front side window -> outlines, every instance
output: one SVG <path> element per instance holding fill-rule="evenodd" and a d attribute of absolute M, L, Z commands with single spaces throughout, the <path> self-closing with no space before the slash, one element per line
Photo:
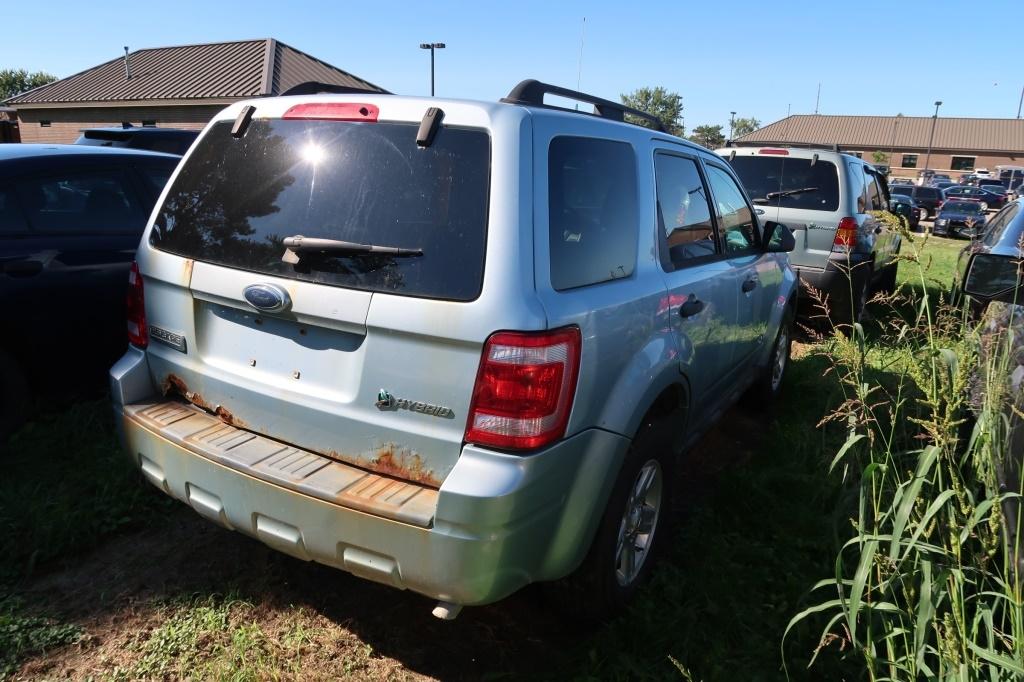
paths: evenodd
<path fill-rule="evenodd" d="M 903 154 L 901 161 L 901 167 L 906 168 L 916 168 L 918 161 L 918 154 Z"/>
<path fill-rule="evenodd" d="M 950 168 L 955 171 L 974 171 L 975 157 L 959 156 L 953 156 L 951 162 Z"/>
<path fill-rule="evenodd" d="M 141 231 L 145 221 L 145 213 L 137 204 L 123 174 L 117 171 L 97 170 L 71 172 L 64 174 L 26 180 L 18 183 L 17 187 L 22 206 L 32 227 L 39 232 L 92 234 L 99 233 L 128 233 Z"/>
<path fill-rule="evenodd" d="M 1019 204 L 1015 202 L 1007 205 L 989 224 L 988 230 L 984 236 L 983 243 L 986 246 L 991 247 L 996 245 L 1004 235 L 1008 228 L 1016 222 L 1015 229 L 1020 232 L 1020 221 L 1015 221 L 1018 215 L 1020 208 Z"/>
<path fill-rule="evenodd" d="M 550 142 L 548 167 L 549 197 L 549 234 L 551 282 L 554 289 L 564 290 L 630 276 L 634 269 L 637 251 L 637 210 L 636 161 L 633 148 L 627 143 L 588 138 L 558 137 Z"/>
<path fill-rule="evenodd" d="M 659 225 L 664 236 L 668 255 L 668 269 L 677 269 L 699 259 L 715 256 L 718 252 L 718 244 L 710 209 L 707 190 L 702 180 L 695 159 L 660 153 L 655 156 L 657 191 L 657 214 Z"/>
<path fill-rule="evenodd" d="M 754 216 L 739 186 L 725 170 L 714 165 L 707 164 L 708 177 L 723 236 L 724 250 L 727 254 L 735 254 L 747 251 L 757 247 L 757 231 Z"/>

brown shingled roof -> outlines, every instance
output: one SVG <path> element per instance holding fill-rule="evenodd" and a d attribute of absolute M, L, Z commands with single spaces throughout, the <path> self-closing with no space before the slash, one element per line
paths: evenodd
<path fill-rule="evenodd" d="M 6 99 L 8 105 L 203 99 L 218 98 L 238 98 L 277 95 L 300 83 L 314 81 L 375 92 L 385 92 L 382 88 L 273 39 L 266 39 L 143 49 L 129 53 L 131 78 L 126 78 L 124 58 L 120 57 L 79 73 Z"/>
<path fill-rule="evenodd" d="M 867 150 L 894 148 L 903 149 L 927 149 L 933 117 L 815 115 L 792 115 L 736 139 L 736 144 L 743 146 L 767 144 L 783 144 L 825 146 L 839 144 L 841 148 Z M 936 150 L 965 151 L 1024 152 L 1024 120 L 1012 119 L 944 118 L 940 116 L 936 122 L 932 148 Z"/>

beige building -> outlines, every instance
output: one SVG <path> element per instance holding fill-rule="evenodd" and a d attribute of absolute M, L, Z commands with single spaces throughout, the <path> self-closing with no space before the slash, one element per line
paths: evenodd
<path fill-rule="evenodd" d="M 831 148 L 835 144 L 846 153 L 856 153 L 869 162 L 891 166 L 891 178 L 917 178 L 919 172 L 927 167 L 935 172 L 948 174 L 955 180 L 962 174 L 983 168 L 992 171 L 999 165 L 1024 166 L 1024 120 L 1016 119 L 953 118 L 933 117 L 814 115 L 792 115 L 739 138 L 734 143 L 739 146 L 776 145 Z"/>
<path fill-rule="evenodd" d="M 382 88 L 273 39 L 266 39 L 146 49 L 141 49 L 71 76 L 12 97 L 3 103 L 17 112 L 21 142 L 73 143 L 82 128 L 116 126 L 124 124 L 200 129 L 222 108 L 241 99 L 282 94 L 294 87 L 311 82 L 327 84 L 339 90 L 385 92 Z"/>

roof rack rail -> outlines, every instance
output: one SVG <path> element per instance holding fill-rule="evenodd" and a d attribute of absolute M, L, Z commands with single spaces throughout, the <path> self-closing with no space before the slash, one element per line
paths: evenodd
<path fill-rule="evenodd" d="M 281 93 L 280 96 L 323 94 L 327 93 L 332 94 L 391 94 L 390 92 L 382 90 L 376 91 L 314 81 L 307 81 L 296 85 Z"/>
<path fill-rule="evenodd" d="M 656 131 L 668 132 L 660 119 L 652 114 L 608 100 L 577 91 L 548 84 L 532 79 L 526 79 L 517 84 L 501 102 L 570 111 L 574 110 L 551 105 L 544 103 L 544 95 L 549 94 L 594 105 L 594 113 L 584 112 L 575 112 L 586 115 L 593 115 L 615 121 L 624 122 L 624 113 L 650 122 Z"/>

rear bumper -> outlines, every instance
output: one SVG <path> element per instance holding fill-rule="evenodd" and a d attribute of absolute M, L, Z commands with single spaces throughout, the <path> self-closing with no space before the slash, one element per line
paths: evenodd
<path fill-rule="evenodd" d="M 350 488 L 343 487 L 335 498 L 302 490 L 283 478 L 275 483 L 255 468 L 247 473 L 231 462 L 215 461 L 196 444 L 209 438 L 169 433 L 139 417 L 140 407 L 118 402 L 143 384 L 138 374 L 145 369 L 145 354 L 133 349 L 111 371 L 115 407 L 124 443 L 132 459 L 151 483 L 224 528 L 240 531 L 292 556 L 333 566 L 365 578 L 457 604 L 483 604 L 501 599 L 528 583 L 559 578 L 572 571 L 584 557 L 630 441 L 599 429 L 583 432 L 537 454 L 519 458 L 466 445 L 456 465 L 438 490 L 423 488 L 422 497 L 432 508 L 410 510 L 406 515 L 368 512 L 374 507 L 354 505 Z M 415 484 L 373 476 L 406 492 Z"/>
<path fill-rule="evenodd" d="M 810 291 L 813 287 L 822 297 L 827 299 L 830 319 L 836 324 L 847 323 L 852 319 L 852 302 L 851 293 L 859 291 L 865 280 L 871 273 L 870 266 L 872 262 L 870 255 L 853 254 L 848 261 L 844 255 L 841 261 L 830 259 L 824 268 L 816 268 L 804 266 L 794 266 L 801 288 L 799 311 L 800 317 L 818 319 L 824 314 L 816 297 Z"/>

